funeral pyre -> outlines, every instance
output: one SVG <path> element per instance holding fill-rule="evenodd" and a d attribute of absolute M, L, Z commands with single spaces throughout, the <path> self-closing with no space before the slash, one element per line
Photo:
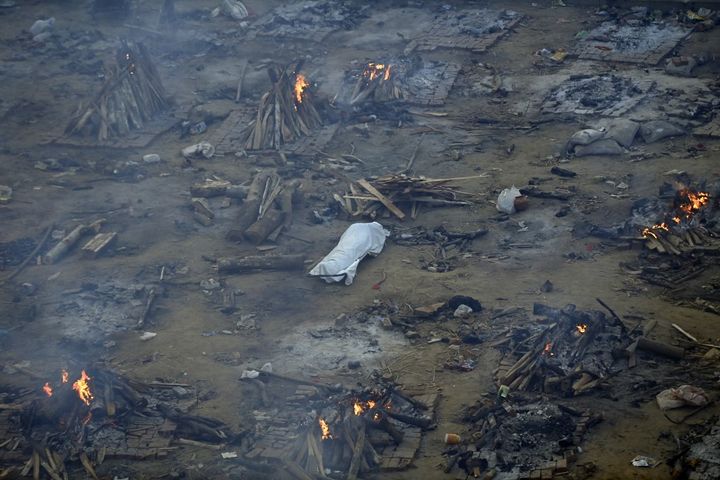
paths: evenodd
<path fill-rule="evenodd" d="M 357 391 L 348 391 L 338 385 L 331 386 L 289 378 L 267 372 L 257 372 L 258 376 L 249 374 L 244 377 L 259 389 L 262 408 L 255 410 L 256 428 L 250 449 L 244 456 L 247 461 L 286 470 L 294 478 L 307 478 L 324 477 L 356 479 L 378 470 L 398 470 L 409 466 L 419 448 L 422 430 L 434 428 L 434 410 L 437 394 L 414 397 L 391 385 L 382 385 Z"/>
<path fill-rule="evenodd" d="M 251 121 L 243 134 L 245 146 L 248 150 L 281 149 L 283 145 L 290 143 L 301 137 L 310 135 L 312 131 L 322 125 L 322 120 L 316 108 L 312 92 L 311 84 L 307 78 L 301 71 L 301 63 L 295 63 L 285 67 L 273 66 L 267 70 L 272 84 L 272 88 L 261 97 L 255 119 Z"/>
<path fill-rule="evenodd" d="M 77 478 L 76 470 L 82 469 L 93 478 L 98 478 L 96 470 L 107 459 L 115 457 L 139 459 L 165 457 L 173 448 L 170 442 L 193 443 L 193 439 L 214 443 L 229 443 L 239 439 L 223 423 L 215 419 L 191 415 L 186 412 L 198 401 L 188 385 L 160 383 L 143 383 L 131 380 L 110 370 L 99 367 L 74 371 L 63 370 L 54 378 L 35 388 L 4 393 L 0 413 L 0 471 L 3 477 L 14 473 L 23 476 L 32 472 L 34 478 Z"/>
<path fill-rule="evenodd" d="M 705 221 L 705 210 L 711 206 L 711 193 L 682 185 L 678 185 L 672 194 L 672 205 L 659 221 L 652 225 L 642 229 L 641 234 L 646 240 L 645 244 L 648 249 L 663 253 L 679 255 L 683 253 L 688 253 L 713 243 L 714 234 L 704 227 Z"/>
<path fill-rule="evenodd" d="M 168 100 L 158 72 L 147 49 L 143 44 L 123 41 L 116 53 L 115 64 L 106 74 L 105 82 L 96 97 L 87 105 L 80 104 L 77 112 L 70 120 L 65 130 L 66 135 L 79 134 L 89 136 L 96 136 L 99 141 L 125 136 L 132 130 L 141 129 L 168 106 Z"/>

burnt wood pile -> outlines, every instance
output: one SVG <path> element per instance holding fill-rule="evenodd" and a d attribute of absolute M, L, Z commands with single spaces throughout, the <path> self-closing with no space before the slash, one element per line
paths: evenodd
<path fill-rule="evenodd" d="M 588 429 L 601 421 L 602 417 L 587 411 L 580 411 L 563 404 L 526 398 L 516 398 L 502 403 L 484 399 L 466 410 L 463 421 L 470 425 L 469 440 L 461 445 L 449 446 L 445 452 L 447 460 L 445 472 L 449 473 L 457 466 L 475 478 L 492 478 L 500 472 L 512 472 L 517 479 L 553 478 L 568 474 L 568 468 L 576 459 L 577 449 Z"/>
<path fill-rule="evenodd" d="M 350 96 L 350 105 L 360 104 L 367 101 L 382 102 L 401 99 L 405 96 L 399 85 L 397 77 L 398 72 L 394 70 L 394 65 L 388 64 L 369 62 L 360 73 L 356 74 L 357 78 L 353 89 Z"/>
<path fill-rule="evenodd" d="M 259 470 L 268 465 L 284 470 L 289 477 L 304 480 L 308 478 L 326 478 L 328 470 L 334 472 L 330 475 L 349 479 L 365 478 L 372 472 L 404 469 L 410 465 L 419 447 L 422 431 L 435 428 L 434 411 L 436 395 L 429 402 L 426 398 L 412 396 L 393 386 L 383 386 L 352 392 L 344 389 L 290 378 L 261 371 L 259 378 L 247 378 L 246 382 L 259 389 L 262 407 L 256 411 L 256 432 L 244 457 L 252 469 Z M 291 394 L 270 395 L 270 391 L 292 385 Z"/>
<path fill-rule="evenodd" d="M 136 382 L 108 369 L 94 368 L 83 372 L 63 372 L 55 380 L 46 382 L 40 389 L 17 391 L 5 397 L 0 405 L 0 476 L 15 474 L 32 475 L 34 479 L 45 478 L 59 479 L 76 478 L 81 470 L 93 478 L 98 478 L 96 470 L 108 458 L 142 459 L 166 457 L 174 448 L 171 443 L 198 445 L 230 443 L 238 439 L 225 424 L 215 419 L 192 415 L 186 412 L 197 402 L 189 385 Z"/>
<path fill-rule="evenodd" d="M 310 85 L 304 75 L 300 72 L 301 64 L 297 63 L 284 67 L 274 66 L 269 68 L 268 72 L 272 85 L 271 89 L 262 96 L 259 103 L 256 118 L 251 122 L 243 133 L 245 140 L 245 148 L 249 150 L 280 149 L 285 145 L 301 137 L 308 136 L 316 129 L 323 124 L 320 115 L 316 109 L 314 97 L 310 91 Z"/>
<path fill-rule="evenodd" d="M 146 47 L 141 43 L 124 41 L 116 53 L 115 64 L 106 75 L 106 79 L 99 93 L 86 105 L 80 104 L 77 112 L 71 119 L 65 129 L 65 136 L 75 135 L 94 136 L 100 141 L 126 136 L 133 130 L 141 129 L 162 111 L 168 107 L 168 100 L 158 72 Z"/>

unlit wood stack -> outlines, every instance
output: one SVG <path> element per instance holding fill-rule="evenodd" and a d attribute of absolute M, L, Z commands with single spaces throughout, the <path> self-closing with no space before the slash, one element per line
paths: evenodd
<path fill-rule="evenodd" d="M 245 132 L 247 137 L 245 143 L 248 150 L 279 149 L 284 145 L 304 136 L 308 136 L 312 130 L 318 127 L 322 124 L 321 118 L 314 105 L 312 95 L 307 90 L 308 84 L 303 75 L 299 73 L 300 65 L 292 65 L 284 68 L 272 67 L 267 70 L 272 83 L 272 88 L 261 97 L 256 117 L 250 124 Z"/>
<path fill-rule="evenodd" d="M 408 210 L 414 219 L 419 205 L 436 206 L 463 206 L 470 205 L 469 201 L 458 200 L 462 197 L 472 197 L 467 193 L 459 190 L 447 184 L 454 181 L 482 178 L 483 176 L 464 177 L 443 179 L 434 179 L 422 177 L 412 177 L 400 174 L 370 179 L 362 179 L 350 184 L 350 191 L 343 196 L 338 195 L 334 197 L 348 214 L 352 216 L 368 216 L 373 218 L 381 214 L 383 207 L 399 219 L 404 219 Z M 399 206 L 410 207 L 404 211 Z"/>
<path fill-rule="evenodd" d="M 158 73 L 146 48 L 140 43 L 124 42 L 117 52 L 115 65 L 107 75 L 106 80 L 97 96 L 88 105 L 79 107 L 78 112 L 69 122 L 65 131 L 66 135 L 80 134 L 95 135 L 99 141 L 127 135 L 131 130 L 142 129 L 147 122 L 168 106 L 168 101 Z"/>

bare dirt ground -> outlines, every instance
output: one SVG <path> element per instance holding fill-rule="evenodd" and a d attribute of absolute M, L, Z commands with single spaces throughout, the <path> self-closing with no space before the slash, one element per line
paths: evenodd
<path fill-rule="evenodd" d="M 381 256 L 363 261 L 353 285 L 330 284 L 296 273 L 259 273 L 225 278 L 226 284 L 243 292 L 234 315 L 223 315 L 199 282 L 218 277 L 207 257 L 257 255 L 256 247 L 224 239 L 242 206 L 236 204 L 219 212 L 214 225 L 206 228 L 192 221 L 189 185 L 214 175 L 240 184 L 253 178 L 259 159 L 225 155 L 187 165 L 179 151 L 199 137 L 182 138 L 172 129 L 144 148 L 79 148 L 45 144 L 48 135 L 61 130 L 79 102 L 100 88 L 101 60 L 109 60 L 119 36 L 145 41 L 154 56 L 178 121 L 201 109 L 224 117 L 230 110 L 242 59 L 250 60 L 243 95 L 253 104 L 267 88 L 266 72 L 252 66 L 267 59 L 285 63 L 306 55 L 305 69 L 321 95 L 333 96 L 348 64 L 403 53 L 404 39 L 426 29 L 439 2 L 372 2 L 370 17 L 351 30 L 335 32 L 323 41 L 244 38 L 244 29 L 227 17 L 208 18 L 217 1 L 176 1 L 181 23 L 176 33 L 155 33 L 160 2 L 136 2 L 131 18 L 121 21 L 91 19 L 86 2 L 30 1 L 0 12 L 0 184 L 13 186 L 13 201 L 0 206 L 0 243 L 26 237 L 38 240 L 49 226 L 67 230 L 103 217 L 119 239 L 111 255 L 86 260 L 75 252 L 55 265 L 31 265 L 0 290 L 0 364 L 9 367 L 0 372 L 0 385 L 37 387 L 62 366 L 105 363 L 136 379 L 189 383 L 205 394 L 195 412 L 223 420 L 238 431 L 250 426 L 254 397 L 238 380 L 242 371 L 271 361 L 275 372 L 324 382 L 363 383 L 374 369 L 390 372 L 401 385 L 441 392 L 437 429 L 427 433 L 412 469 L 376 476 L 397 479 L 465 478 L 443 473 L 444 433 L 465 433 L 461 411 L 495 388 L 491 375 L 500 356 L 491 346 L 474 346 L 478 368 L 467 373 L 442 369 L 449 354 L 446 343 L 426 344 L 431 331 L 458 325 L 420 325 L 420 340 L 409 340 L 400 332 L 367 327 L 375 347 L 360 338 L 314 338 L 306 332 L 334 324 L 337 318 L 380 302 L 420 306 L 461 294 L 479 298 L 487 311 L 515 306 L 531 309 L 534 302 L 594 310 L 598 296 L 619 312 L 657 320 L 654 338 L 673 343 L 672 322 L 710 343 L 718 343 L 717 315 L 669 303 L 658 296 L 662 289 L 641 283 L 618 266 L 637 257 L 638 249 L 621 250 L 604 246 L 600 238 L 572 236 L 573 227 L 582 220 L 605 225 L 626 220 L 633 200 L 656 194 L 667 170 L 677 169 L 710 183 L 719 180 L 717 140 L 703 140 L 703 151 L 688 153 L 700 141 L 689 134 L 642 147 L 647 159 L 632 163 L 627 155 L 577 158 L 561 165 L 579 174 L 567 180 L 549 174 L 570 135 L 585 125 L 578 116 L 517 130 L 542 117 L 536 110 L 542 93 L 571 74 L 609 72 L 668 85 L 717 81 L 718 60 L 698 69 L 695 79 L 668 77 L 660 68 L 569 59 L 557 67 L 537 67 L 536 49 L 572 47 L 576 33 L 593 25 L 595 6 L 555 7 L 549 2 L 482 2 L 520 12 L 525 17 L 504 39 L 483 54 L 451 49 L 422 53 L 423 57 L 462 64 L 464 73 L 489 63 L 512 88 L 505 97 L 472 95 L 460 76 L 444 105 L 429 110 L 448 114 L 443 117 L 414 116 L 413 122 L 382 121 L 344 124 L 324 151 L 331 156 L 353 151 L 367 163 L 348 174 L 352 179 L 402 170 L 418 141 L 417 128 L 429 125 L 436 130 L 425 134 L 414 165 L 415 173 L 436 178 L 488 174 L 462 185 L 478 197 L 471 207 L 421 210 L 416 220 L 378 219 L 382 224 L 470 231 L 482 227 L 490 229 L 449 272 L 435 273 L 419 268 L 432 254 L 432 247 L 403 247 L 388 241 Z M 576 402 L 603 414 L 606 420 L 589 432 L 577 463 L 597 466 L 591 478 L 670 479 L 669 468 L 637 469 L 629 461 L 640 453 L 660 459 L 675 447 L 660 432 L 683 433 L 687 427 L 670 424 L 652 401 L 635 408 L 610 394 L 592 394 Z M 316 261 L 331 249 L 350 223 L 341 217 L 320 226 L 309 222 L 310 211 L 324 207 L 334 192 L 345 189 L 330 177 L 302 172 L 306 197 L 288 236 L 280 236 L 278 251 L 303 253 Z M 115 306 L 112 300 L 77 314 L 63 310 L 74 291 L 87 284 L 121 286 L 156 282 L 163 267 L 170 273 L 146 329 L 158 336 L 143 343 L 133 325 L 140 307 Z M 220 478 L 203 472 L 219 460 L 215 452 L 182 447 L 170 461 L 139 461 L 122 469 L 111 461 L 103 475 L 126 472 L 132 478 L 160 478 L 171 471 L 192 478 Z M 544 178 L 543 188 L 573 186 L 577 191 L 566 217 L 554 216 L 565 201 L 531 198 L 529 209 L 498 223 L 494 202 L 503 187 L 526 185 L 532 177 Z M 720 55 L 720 33 L 716 30 L 693 35 L 678 46 L 678 53 Z M 60 43 L 34 44 L 26 31 L 36 19 L 54 16 Z M 257 328 L 228 335 L 241 315 L 255 314 Z M 246 1 L 256 16 L 283 2 Z M 33 165 L 48 158 L 60 159 L 60 170 L 42 172 Z M 720 412 L 715 405 L 693 418 L 696 423 Z M 142 155 L 158 153 L 163 162 L 145 166 Z M 596 177 L 629 184 L 623 193 Z M 547 279 L 555 285 L 552 293 L 539 290 Z M 360 360 L 360 370 L 347 369 L 350 360 Z M 473 123 L 478 118 L 499 120 L 499 124 Z M 38 287 L 30 296 L 23 288 L 24 282 Z M 73 43 L 84 31 L 92 39 Z M 530 248 L 511 248 L 507 244 L 528 244 Z M 387 275 L 379 290 L 370 287 Z"/>

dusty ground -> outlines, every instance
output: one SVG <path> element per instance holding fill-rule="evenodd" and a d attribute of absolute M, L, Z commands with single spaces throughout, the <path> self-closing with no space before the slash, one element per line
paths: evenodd
<path fill-rule="evenodd" d="M 477 297 L 487 309 L 515 306 L 530 308 L 534 301 L 596 309 L 595 297 L 601 297 L 619 313 L 657 319 L 656 338 L 670 342 L 673 321 L 699 337 L 717 343 L 717 316 L 667 303 L 658 297 L 659 290 L 630 279 L 617 265 L 637 256 L 637 251 L 604 248 L 597 238 L 574 239 L 570 230 L 581 219 L 606 225 L 626 219 L 632 200 L 655 194 L 667 170 L 679 169 L 710 182 L 718 180 L 718 141 L 703 141 L 707 150 L 691 156 L 687 149 L 699 141 L 687 135 L 642 148 L 651 155 L 643 162 L 629 162 L 627 156 L 579 158 L 561 166 L 579 173 L 569 181 L 548 174 L 568 136 L 584 125 L 581 118 L 541 124 L 532 130 L 514 129 L 537 119 L 538 94 L 572 73 L 618 72 L 636 78 L 649 76 L 664 85 L 710 82 L 717 77 L 718 63 L 699 69 L 699 80 L 677 80 L 658 69 L 567 60 L 561 67 L 543 70 L 532 65 L 537 48 L 572 47 L 575 34 L 593 20 L 591 7 L 551 7 L 551 2 L 501 2 L 527 16 L 505 39 L 483 54 L 443 49 L 422 56 L 460 63 L 469 71 L 476 62 L 491 64 L 514 87 L 506 97 L 470 96 L 467 89 L 454 89 L 444 106 L 431 109 L 449 114 L 442 118 L 415 117 L 415 123 L 378 122 L 368 124 L 366 138 L 352 124 L 343 126 L 326 150 L 331 156 L 349 152 L 351 142 L 367 165 L 349 175 L 355 177 L 392 172 L 404 167 L 417 141 L 416 127 L 430 124 L 440 132 L 426 134 L 415 164 L 415 172 L 430 177 L 453 177 L 485 173 L 489 176 L 463 185 L 478 195 L 478 203 L 469 208 L 425 210 L 402 226 L 443 226 L 455 230 L 490 229 L 450 273 L 432 273 L 420 268 L 421 259 L 430 257 L 430 248 L 387 245 L 380 257 L 363 262 L 353 286 L 332 285 L 297 274 L 269 273 L 226 278 L 228 284 L 243 291 L 237 316 L 222 315 L 201 288 L 200 281 L 218 277 L 203 256 L 255 254 L 255 248 L 223 239 L 240 207 L 235 205 L 220 213 L 214 227 L 195 225 L 189 207 L 189 185 L 213 175 L 240 183 L 250 179 L 258 167 L 248 159 L 225 156 L 187 166 L 178 151 L 197 137 L 180 140 L 176 131 L 165 133 L 144 149 L 72 148 L 42 144 L 48 133 L 60 130 L 79 102 L 100 87 L 98 60 L 109 59 L 115 39 L 123 35 L 145 40 L 158 60 L 160 73 L 175 101 L 174 116 L 182 120 L 194 106 L 226 114 L 235 104 L 212 97 L 216 91 L 234 91 L 243 58 L 250 60 L 244 95 L 254 100 L 266 89 L 266 73 L 251 66 L 265 58 L 284 62 L 307 54 L 306 70 L 322 94 L 332 96 L 348 63 L 401 53 L 405 44 L 397 33 L 410 36 L 426 27 L 431 14 L 384 3 L 355 30 L 335 33 L 321 43 L 242 38 L 243 29 L 227 17 L 201 19 L 194 11 L 210 12 L 216 1 L 177 1 L 178 12 L 187 12 L 175 37 L 127 27 L 123 23 L 154 29 L 159 10 L 155 2 L 142 2 L 126 22 L 92 21 L 83 2 L 24 2 L 18 9 L 0 9 L 0 107 L 20 105 L 0 114 L 0 183 L 14 187 L 14 201 L 0 207 L 0 242 L 29 236 L 38 239 L 49 225 L 64 229 L 103 217 L 111 229 L 119 232 L 118 248 L 112 256 L 87 261 L 75 253 L 54 266 L 30 266 L 0 292 L 0 364 L 11 365 L 26 361 L 25 370 L 37 375 L 0 373 L 0 384 L 33 386 L 63 365 L 80 365 L 101 360 L 136 378 L 187 382 L 213 394 L 198 405 L 198 413 L 219 418 L 240 429 L 249 422 L 250 403 L 238 381 L 241 370 L 271 361 L 276 372 L 353 385 L 384 362 L 404 385 L 442 392 L 437 429 L 427 434 L 414 468 L 384 478 L 456 478 L 442 472 L 443 434 L 465 431 L 457 419 L 463 408 L 494 388 L 491 377 L 498 353 L 481 345 L 476 352 L 480 367 L 466 374 L 442 369 L 448 345 L 411 343 L 401 334 L 378 331 L 379 348 L 369 349 L 361 342 L 311 338 L 305 331 L 334 323 L 339 314 L 353 312 L 381 300 L 418 306 L 461 294 Z M 630 467 L 630 459 L 639 454 L 662 458 L 674 445 L 658 438 L 660 431 L 684 431 L 666 420 L 652 402 L 637 408 L 604 396 L 577 400 L 602 412 L 607 420 L 590 432 L 578 462 L 597 465 L 593 478 L 671 478 L 664 464 L 650 471 Z M 163 266 L 174 269 L 148 328 L 159 336 L 142 343 L 131 319 L 99 318 L 112 312 L 110 305 L 95 319 L 59 315 L 57 309 L 69 291 L 87 282 L 129 284 L 155 282 Z M 529 209 L 498 223 L 493 202 L 502 187 L 525 185 L 532 176 L 548 179 L 544 186 L 576 186 L 578 193 L 566 218 L 554 217 L 562 202 L 532 198 Z M 289 233 L 310 243 L 282 236 L 278 250 L 304 253 L 317 260 L 330 250 L 349 223 L 340 218 L 322 226 L 309 223 L 308 212 L 325 204 L 308 196 Z M 24 31 L 38 18 L 55 15 L 59 32 L 100 31 L 103 37 L 70 49 L 36 46 Z M 206 479 L 197 464 L 217 461 L 206 452 L 186 450 L 171 464 L 142 463 L 136 478 L 156 478 L 170 469 Z M 720 54 L 719 31 L 693 35 L 679 47 L 679 52 Z M 207 333 L 231 329 L 239 314 L 256 314 L 258 329 L 233 335 Z M 124 164 L 158 152 L 164 161 L 123 174 Z M 325 176 L 306 182 L 305 192 L 333 193 L 337 188 Z M 625 198 L 614 198 L 615 189 L 593 178 L 598 176 L 630 184 Z M 65 165 L 61 171 L 40 171 L 33 164 L 54 157 Z M 495 118 L 505 129 L 476 123 L 470 132 L 453 127 L 472 124 L 474 118 Z M 245 2 L 258 15 L 282 2 Z M 24 281 L 38 286 L 32 297 L 21 293 Z M 453 142 L 467 142 L 459 156 L 446 146 Z M 548 279 L 556 286 L 552 293 L 540 293 L 539 287 Z M 361 360 L 361 371 L 347 371 L 347 360 Z M 532 244 L 532 248 L 502 248 L 505 243 Z M 371 288 L 386 272 L 387 278 L 379 291 Z M 693 421 L 719 412 L 712 407 Z M 426 334 L 438 325 L 426 325 L 420 333 Z M 214 35 L 217 47 L 203 39 Z"/>

